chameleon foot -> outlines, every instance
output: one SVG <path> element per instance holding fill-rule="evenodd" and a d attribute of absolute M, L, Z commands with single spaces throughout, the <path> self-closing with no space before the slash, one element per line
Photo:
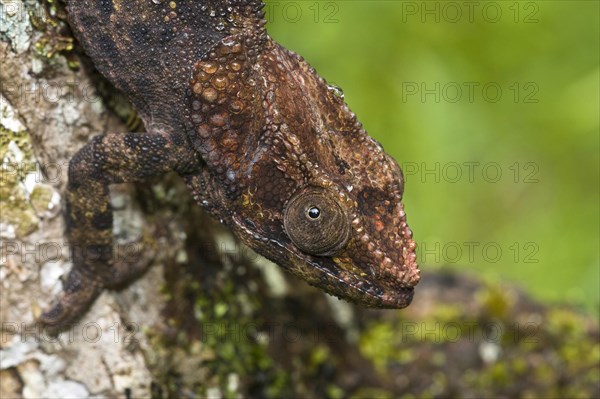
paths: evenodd
<path fill-rule="evenodd" d="M 44 327 L 49 327 L 59 330 L 67 326 L 67 324 L 75 320 L 86 311 L 100 293 L 105 285 L 98 281 L 91 281 L 90 277 L 83 275 L 76 268 L 69 273 L 64 289 L 50 309 L 45 312 L 40 316 L 39 321 Z"/>

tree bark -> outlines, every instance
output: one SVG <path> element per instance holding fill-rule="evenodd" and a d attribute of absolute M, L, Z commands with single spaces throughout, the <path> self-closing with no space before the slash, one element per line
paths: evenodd
<path fill-rule="evenodd" d="M 67 178 L 67 167 L 70 157 L 94 135 L 108 131 L 126 131 L 126 127 L 114 113 L 107 110 L 94 81 L 98 76 L 83 66 L 78 72 L 68 67 L 66 58 L 60 55 L 46 58 L 39 47 L 42 40 L 60 41 L 62 32 L 49 24 L 35 30 L 32 18 L 45 18 L 43 7 L 32 1 L 4 1 L 0 2 L 2 23 L 0 50 L 2 60 L 1 77 L 2 136 L 0 152 L 3 159 L 1 236 L 2 242 L 0 283 L 3 289 L 0 295 L 2 334 L 2 396 L 47 397 L 84 397 L 90 394 L 104 393 L 113 396 L 124 393 L 126 389 L 148 391 L 151 377 L 143 349 L 150 344 L 139 331 L 139 320 L 157 320 L 163 298 L 158 289 L 164 282 L 160 263 L 137 283 L 118 293 L 106 293 L 99 298 L 82 320 L 54 339 L 35 325 L 35 319 L 61 289 L 61 277 L 70 269 L 69 248 L 61 215 L 62 198 Z M 147 230 L 141 202 L 135 197 L 141 193 L 148 194 L 147 203 L 154 201 L 155 193 L 128 187 L 117 187 L 112 194 L 117 211 L 116 233 L 129 249 L 140 243 L 136 236 Z M 174 259 L 185 241 L 174 231 L 167 231 L 160 239 L 165 243 L 161 259 Z M 169 211 L 149 211 L 151 220 L 166 227 Z M 167 187 L 159 184 L 156 189 Z"/>

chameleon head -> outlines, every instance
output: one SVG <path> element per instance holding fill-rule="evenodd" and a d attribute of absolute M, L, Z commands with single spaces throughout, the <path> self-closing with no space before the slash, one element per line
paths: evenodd
<path fill-rule="evenodd" d="M 301 278 L 333 295 L 371 307 L 388 308 L 402 308 L 410 304 L 419 275 L 412 232 L 407 224 L 402 202 L 404 181 L 401 169 L 376 141 L 370 138 L 344 102 L 339 90 L 330 86 L 300 57 L 272 42 L 252 70 L 257 76 L 260 110 L 265 125 L 259 127 L 263 133 L 260 144 L 250 151 L 246 150 L 244 163 L 235 174 L 246 191 L 238 197 L 231 223 L 240 238 L 255 250 Z"/>
<path fill-rule="evenodd" d="M 281 210 L 269 207 L 264 194 L 257 190 L 253 195 L 245 195 L 243 201 L 252 212 L 242 212 L 234 216 L 234 224 L 239 235 L 249 246 L 299 277 L 335 296 L 370 307 L 385 308 L 402 308 L 409 305 L 413 296 L 413 288 L 419 281 L 419 270 L 416 262 L 415 243 L 412 238 L 412 233 L 407 224 L 402 202 L 403 179 L 400 167 L 373 141 L 369 138 L 365 150 L 371 155 L 363 157 L 363 163 L 348 164 L 348 170 L 341 176 L 338 171 L 333 178 L 325 171 L 312 174 L 312 178 L 302 184 L 284 200 Z M 259 179 L 263 188 L 278 189 L 277 184 Z M 286 178 L 278 182 L 284 185 L 280 192 L 285 192 Z M 354 151 L 361 149 L 355 146 Z"/>
<path fill-rule="evenodd" d="M 403 308 L 412 301 L 413 287 L 419 280 L 419 271 L 416 263 L 415 246 L 411 231 L 407 225 L 401 197 L 401 178 L 390 182 L 389 190 L 372 187 L 358 187 L 356 193 L 353 186 L 345 187 L 324 179 L 303 188 L 293 195 L 287 203 L 283 217 L 284 229 L 292 244 L 299 251 L 294 256 L 300 260 L 300 264 L 292 260 L 297 274 L 304 269 L 302 263 L 309 266 L 308 281 L 337 296 L 369 306 L 387 308 Z M 388 158 L 399 174 L 400 169 Z M 320 276 L 312 282 L 311 275 Z"/>

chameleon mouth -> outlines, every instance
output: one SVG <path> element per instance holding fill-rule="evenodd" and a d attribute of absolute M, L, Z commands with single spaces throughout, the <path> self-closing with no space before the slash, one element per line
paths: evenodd
<path fill-rule="evenodd" d="M 277 248 L 267 252 L 259 250 L 261 254 L 296 276 L 336 297 L 371 308 L 399 309 L 407 306 L 411 303 L 414 291 L 411 285 L 403 281 L 384 279 L 379 281 L 376 275 L 367 276 L 363 273 L 358 273 L 339 267 L 332 258 L 325 257 L 317 258 L 303 253 L 298 250 L 292 250 L 280 241 L 266 237 L 254 231 L 249 230 L 236 215 L 233 219 L 236 226 L 252 236 L 254 240 L 271 244 L 266 248 Z M 283 263 L 279 253 L 287 253 L 286 259 Z M 248 243 L 252 249 L 252 244 Z"/>
<path fill-rule="evenodd" d="M 399 284 L 388 284 L 384 281 L 379 282 L 374 275 L 372 280 L 353 273 L 346 273 L 337 276 L 327 268 L 320 267 L 320 270 L 339 281 L 341 276 L 341 281 L 348 287 L 354 289 L 357 293 L 348 293 L 342 290 L 342 295 L 337 292 L 331 292 L 335 295 L 370 308 L 382 308 L 397 309 L 407 307 L 411 302 L 413 297 L 414 291 L 413 287 L 402 282 Z"/>
<path fill-rule="evenodd" d="M 406 307 L 411 303 L 414 293 L 413 287 L 402 283 L 393 287 L 389 287 L 360 275 L 340 268 L 332 259 L 322 259 L 321 262 L 317 262 L 304 254 L 300 253 L 294 253 L 293 255 L 299 258 L 300 263 L 300 267 L 307 266 L 319 271 L 326 276 L 325 279 L 329 280 L 332 284 L 324 284 L 323 275 L 316 278 L 310 278 L 302 277 L 306 280 L 313 286 L 317 286 L 330 294 L 342 299 L 359 304 L 366 307 L 373 308 L 399 309 Z M 293 267 L 289 270 L 294 274 L 298 274 Z M 281 244 L 277 243 L 279 245 L 285 250 Z M 374 275 L 372 279 L 377 279 Z"/>

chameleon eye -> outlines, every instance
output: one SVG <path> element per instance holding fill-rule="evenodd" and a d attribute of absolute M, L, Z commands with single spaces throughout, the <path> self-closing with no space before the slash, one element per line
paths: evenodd
<path fill-rule="evenodd" d="M 284 227 L 293 244 L 302 251 L 317 256 L 332 256 L 346 245 L 350 236 L 350 222 L 347 213 L 340 203 L 327 190 L 312 187 L 303 190 L 290 199 L 284 213 Z"/>

